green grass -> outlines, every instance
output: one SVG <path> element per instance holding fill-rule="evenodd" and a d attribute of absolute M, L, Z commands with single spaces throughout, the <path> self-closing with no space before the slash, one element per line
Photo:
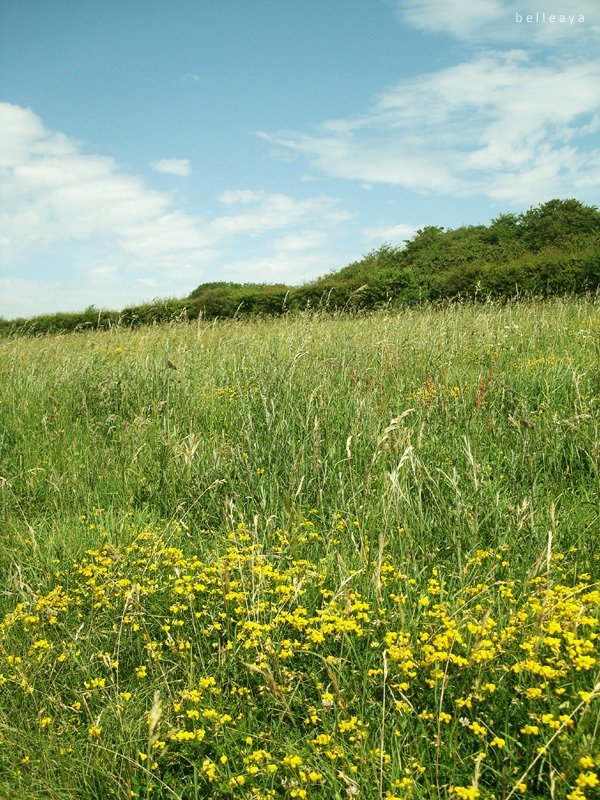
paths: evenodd
<path fill-rule="evenodd" d="M 597 758 L 598 604 L 600 317 L 597 301 L 556 299 L 537 303 L 443 307 L 364 316 L 297 315 L 270 321 L 207 323 L 0 341 L 0 482 L 2 610 L 7 616 L 0 633 L 0 798 L 238 797 L 455 797 L 510 798 L 527 785 L 525 797 L 595 798 L 589 764 Z M 203 741 L 176 737 L 194 722 L 185 705 L 203 677 L 214 677 L 197 706 L 233 718 L 218 725 L 209 714 Z M 545 656 L 538 643 L 557 626 L 562 645 Z M 463 644 L 434 639 L 450 630 L 448 619 L 457 624 Z M 535 696 L 542 681 L 535 663 L 558 671 Z M 431 661 L 427 642 L 447 655 Z M 248 621 L 269 627 L 253 638 Z M 468 665 L 456 665 L 449 654 L 461 651 Z M 416 667 L 399 645 L 405 635 Z M 488 633 L 494 655 L 484 656 Z M 523 668 L 527 647 L 536 653 Z M 310 744 L 330 735 L 331 745 Z"/>

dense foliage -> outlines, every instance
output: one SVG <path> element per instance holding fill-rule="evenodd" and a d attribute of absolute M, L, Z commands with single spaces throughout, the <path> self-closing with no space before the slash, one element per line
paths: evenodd
<path fill-rule="evenodd" d="M 29 319 L 0 320 L 0 336 L 15 333 L 35 334 L 86 329 L 106 329 L 116 325 L 135 326 L 184 319 L 210 319 L 254 315 L 279 315 L 289 311 L 319 308 L 353 310 L 378 308 L 387 305 L 403 305 L 459 297 L 466 298 L 562 295 L 595 291 L 600 287 L 600 213 L 596 207 L 586 206 L 574 199 L 562 200 L 555 199 L 520 214 L 502 214 L 488 225 L 466 226 L 451 230 L 428 225 L 402 246 L 384 245 L 344 268 L 302 285 L 212 282 L 199 285 L 187 298 L 163 300 L 115 311 L 96 310 L 93 306 L 80 313 L 47 314 Z"/>

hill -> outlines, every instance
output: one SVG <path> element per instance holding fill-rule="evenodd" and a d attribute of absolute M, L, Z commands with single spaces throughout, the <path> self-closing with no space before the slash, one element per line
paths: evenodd
<path fill-rule="evenodd" d="M 0 320 L 0 336 L 21 333 L 33 334 L 158 323 L 180 319 L 225 318 L 248 314 L 277 315 L 293 310 L 320 308 L 353 310 L 372 309 L 388 304 L 402 305 L 453 298 L 508 297 L 523 295 L 547 296 L 595 291 L 600 285 L 600 213 L 595 206 L 587 206 L 574 199 L 554 199 L 520 214 L 502 214 L 487 225 L 464 226 L 446 230 L 437 226 L 426 226 L 402 246 L 384 245 L 345 267 L 302 285 L 214 282 L 201 284 L 185 298 L 161 300 L 116 311 L 105 311 L 90 307 L 83 312 L 44 315 L 28 319 Z"/>

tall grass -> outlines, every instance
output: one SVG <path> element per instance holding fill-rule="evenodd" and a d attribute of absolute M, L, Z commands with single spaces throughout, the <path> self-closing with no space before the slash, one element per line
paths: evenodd
<path fill-rule="evenodd" d="M 339 797 L 509 797 L 531 785 L 539 797 L 598 791 L 575 771 L 576 756 L 593 761 L 591 713 L 583 715 L 577 746 L 558 748 L 555 767 L 518 733 L 535 719 L 523 711 L 515 730 L 492 733 L 515 750 L 486 770 L 485 753 L 464 750 L 457 714 L 446 727 L 444 695 L 460 700 L 445 678 L 423 677 L 414 719 L 388 721 L 394 703 L 416 704 L 417 693 L 402 701 L 403 663 L 393 631 L 435 637 L 446 617 L 485 626 L 488 616 L 504 631 L 514 625 L 512 599 L 496 590 L 508 584 L 521 611 L 541 604 L 537 622 L 524 611 L 522 646 L 531 647 L 532 626 L 563 618 L 561 581 L 579 596 L 598 580 L 600 345 L 599 306 L 590 300 L 553 300 L 542 303 L 445 307 L 350 317 L 302 315 L 270 321 L 238 321 L 0 341 L 0 493 L 4 626 L 0 721 L 6 796 L 57 797 L 147 796 Z M 351 617 L 368 635 L 339 624 L 337 650 L 318 650 L 317 665 L 301 664 L 302 626 L 280 632 L 281 650 L 242 649 L 228 664 L 224 638 L 212 640 L 207 619 L 188 633 L 194 659 L 175 660 L 167 670 L 147 662 L 151 681 L 136 695 L 136 671 L 144 662 L 143 641 L 129 640 L 127 664 L 116 656 L 132 597 L 114 587 L 140 569 L 127 555 L 142 530 L 142 575 L 156 571 L 155 605 L 138 607 L 151 642 L 172 615 L 170 593 L 185 571 L 217 570 L 221 594 L 211 598 L 234 642 L 244 620 L 262 620 L 261 596 L 274 591 L 265 562 L 281 570 L 282 597 L 306 583 L 305 613 L 322 619 L 323 585 L 342 603 L 334 614 Z M 248 704 L 243 736 L 280 754 L 272 780 L 261 762 L 256 784 L 234 737 L 219 750 L 219 737 L 177 760 L 176 695 L 208 673 L 223 687 L 254 692 L 269 711 Z M 77 614 L 64 605 L 60 642 L 70 643 L 67 678 L 38 669 L 25 678 L 14 665 L 15 653 L 38 664 L 34 641 L 53 641 L 46 628 L 37 640 L 13 609 L 33 607 L 59 584 L 80 598 Z M 337 711 L 337 721 L 314 736 L 334 736 L 353 715 L 375 755 L 361 761 L 362 733 L 346 744 L 344 768 L 323 756 L 305 781 L 289 758 L 307 759 L 301 721 L 324 692 Z M 66 722 L 53 740 L 54 706 L 66 708 L 69 682 L 94 681 L 97 651 L 122 662 L 108 711 L 96 711 L 94 688 L 87 687 L 88 715 L 82 723 Z M 597 663 L 579 668 L 570 660 L 568 718 L 577 720 L 599 679 Z M 111 562 L 96 578 L 111 600 L 97 611 L 85 580 L 85 563 Z M 244 608 L 233 613 L 223 598 L 234 572 L 242 583 L 258 576 L 253 591 L 244 586 Z M 487 683 L 507 683 L 497 708 L 510 702 L 511 659 L 492 661 Z M 147 711 L 172 753 L 151 769 L 154 730 L 143 732 Z M 211 763 L 228 751 L 238 770 L 210 779 Z M 485 600 L 472 618 L 464 616 L 478 572 Z M 276 674 L 277 655 L 287 647 L 301 666 Z M 118 689 L 128 684 L 136 711 L 120 711 Z M 170 542 L 182 551 L 180 568 L 167 554 Z M 434 669 L 424 653 L 413 657 L 421 669 Z M 445 599 L 438 616 L 426 617 L 441 594 Z M 24 715 L 25 739 L 15 727 L 15 714 Z M 59 744 L 67 729 L 70 752 L 61 755 Z M 231 704 L 242 714 L 244 691 Z M 363 621 L 353 605 L 369 604 Z M 556 742 L 569 733 L 560 722 Z"/>

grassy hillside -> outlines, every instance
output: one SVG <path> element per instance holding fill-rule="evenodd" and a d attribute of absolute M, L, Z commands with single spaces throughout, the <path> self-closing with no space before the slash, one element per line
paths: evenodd
<path fill-rule="evenodd" d="M 266 285 L 253 283 L 211 282 L 200 285 L 187 298 L 163 300 L 118 311 L 100 311 L 92 307 L 81 313 L 44 315 L 27 320 L 0 321 L 0 336 L 21 333 L 33 334 L 162 323 L 166 321 L 224 318 L 263 315 L 277 316 L 292 311 L 311 309 L 347 310 L 372 309 L 391 305 L 396 307 L 459 297 L 473 299 L 566 295 L 596 291 L 600 285 L 600 212 L 575 200 L 553 200 L 519 215 L 503 214 L 488 225 L 470 226 L 445 231 L 440 227 L 426 226 L 404 247 L 383 246 L 342 269 L 300 286 Z"/>
<path fill-rule="evenodd" d="M 236 320 L 0 341 L 0 509 L 3 537 L 0 553 L 0 798 L 96 800 L 100 798 L 357 798 L 396 800 L 508 800 L 518 797 L 590 800 L 597 796 L 600 766 L 597 731 L 600 696 L 599 491 L 600 315 L 597 301 L 584 298 L 387 311 L 367 316 L 300 314 L 273 320 Z"/>

